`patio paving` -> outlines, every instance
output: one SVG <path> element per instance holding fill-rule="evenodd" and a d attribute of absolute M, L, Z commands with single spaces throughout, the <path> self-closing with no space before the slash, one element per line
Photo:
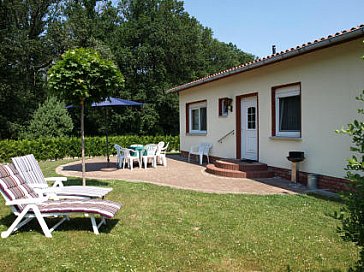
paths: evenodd
<path fill-rule="evenodd" d="M 155 168 L 150 167 L 146 169 L 135 167 L 132 171 L 129 169 L 116 169 L 116 157 L 111 157 L 109 166 L 105 157 L 98 157 L 86 160 L 86 178 L 93 179 L 101 179 L 123 180 L 133 182 L 145 182 L 163 186 L 167 186 L 175 188 L 191 190 L 209 193 L 253 194 L 265 195 L 274 194 L 289 194 L 304 193 L 307 189 L 304 185 L 296 184 L 281 178 L 271 178 L 255 180 L 243 178 L 233 178 L 221 177 L 209 174 L 205 172 L 205 166 L 187 162 L 186 159 L 178 155 L 169 155 L 167 159 L 167 167 L 159 166 Z M 57 167 L 56 172 L 61 175 L 77 177 L 81 177 L 81 161 L 78 161 Z"/>

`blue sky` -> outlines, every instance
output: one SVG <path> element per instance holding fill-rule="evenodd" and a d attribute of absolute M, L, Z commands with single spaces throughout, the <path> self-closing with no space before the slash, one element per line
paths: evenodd
<path fill-rule="evenodd" d="M 214 33 L 214 37 L 221 41 L 228 43 L 231 42 L 244 51 L 251 53 L 257 56 L 262 57 L 271 54 L 271 45 L 276 45 L 278 52 L 335 33 L 364 23 L 364 0 L 304 0 L 300 1 L 276 0 L 271 0 L 267 1 L 261 0 L 184 0 L 184 6 L 186 11 L 203 25 L 212 29 Z"/>

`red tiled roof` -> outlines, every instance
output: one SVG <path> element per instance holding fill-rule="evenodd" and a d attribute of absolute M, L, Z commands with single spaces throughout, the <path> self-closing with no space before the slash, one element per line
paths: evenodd
<path fill-rule="evenodd" d="M 310 52 L 331 46 L 357 38 L 364 36 L 364 24 L 354 27 L 348 30 L 344 30 L 331 35 L 314 40 L 314 41 L 305 43 L 294 48 L 291 48 L 284 51 L 261 58 L 259 58 L 253 61 L 212 74 L 207 76 L 185 84 L 175 87 L 166 91 L 169 93 L 172 92 L 178 92 L 222 78 L 232 75 L 247 71 L 254 69 L 273 63 L 304 54 Z"/>

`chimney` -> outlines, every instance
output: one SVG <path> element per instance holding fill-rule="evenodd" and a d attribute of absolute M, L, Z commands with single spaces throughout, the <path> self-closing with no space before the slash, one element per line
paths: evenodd
<path fill-rule="evenodd" d="M 272 53 L 273 55 L 276 54 L 276 45 L 272 45 Z"/>

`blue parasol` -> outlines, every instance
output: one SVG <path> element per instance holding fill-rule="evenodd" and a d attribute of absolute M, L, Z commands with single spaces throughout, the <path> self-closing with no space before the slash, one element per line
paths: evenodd
<path fill-rule="evenodd" d="M 100 102 L 95 102 L 91 104 L 91 107 L 106 107 L 107 110 L 107 107 L 128 106 L 141 106 L 144 104 L 139 102 L 128 100 L 112 97 L 107 97 L 104 101 Z M 106 142 L 107 160 L 108 165 L 110 160 L 109 158 L 108 139 L 108 123 L 107 121 L 106 128 Z M 66 106 L 67 109 L 75 107 L 72 105 L 68 105 L 70 106 Z M 106 110 L 106 120 L 108 115 Z"/>
<path fill-rule="evenodd" d="M 144 103 L 136 102 L 134 101 L 117 98 L 111 97 L 109 97 L 104 100 L 104 101 L 96 103 L 95 102 L 90 106 L 95 107 L 100 107 L 117 106 L 142 106 L 143 104 Z"/>
<path fill-rule="evenodd" d="M 124 106 L 141 106 L 144 104 L 142 103 L 118 98 L 110 97 L 109 97 L 104 100 L 104 101 L 96 103 L 97 102 L 92 103 L 91 106 L 92 107 L 105 107 Z M 108 165 L 110 161 L 109 157 L 108 138 L 108 123 L 107 121 L 106 128 L 106 142 L 107 160 Z M 108 118 L 107 110 L 106 112 L 106 119 L 108 119 L 107 116 Z"/>

